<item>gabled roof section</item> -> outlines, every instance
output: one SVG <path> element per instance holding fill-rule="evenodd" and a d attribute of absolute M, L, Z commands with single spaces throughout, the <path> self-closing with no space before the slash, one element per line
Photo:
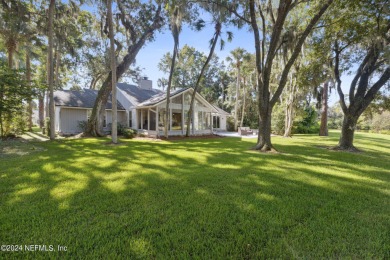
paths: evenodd
<path fill-rule="evenodd" d="M 161 93 L 137 105 L 139 106 L 136 106 L 141 108 L 144 107 L 156 106 L 165 101 L 166 99 L 166 93 Z M 194 90 L 194 89 L 190 87 L 186 88 L 179 89 L 171 93 L 170 94 L 170 98 L 175 98 L 173 97 L 177 96 L 182 93 L 191 91 L 192 93 Z M 213 110 L 214 110 L 215 113 L 218 112 L 216 108 L 211 104 L 203 97 L 198 93 L 196 93 L 197 98 L 201 101 L 207 106 Z"/>
<path fill-rule="evenodd" d="M 74 107 L 87 108 L 93 108 L 98 92 L 97 90 L 83 89 L 80 91 L 62 90 L 58 90 L 54 92 L 54 101 L 56 106 Z M 111 94 L 106 105 L 106 109 L 112 109 Z M 125 110 L 118 100 L 117 107 L 118 110 Z"/>
<path fill-rule="evenodd" d="M 117 87 L 127 95 L 129 99 L 131 99 L 132 103 L 136 105 L 150 99 L 155 96 L 164 93 L 160 90 L 156 89 L 144 89 L 137 86 L 124 83 L 117 83 Z"/>
<path fill-rule="evenodd" d="M 217 105 L 212 104 L 212 105 L 218 112 L 218 114 L 229 116 L 230 116 L 230 114 L 217 106 Z"/>
<path fill-rule="evenodd" d="M 141 107 L 146 106 L 152 106 L 157 104 L 165 100 L 166 98 L 166 93 L 164 92 L 162 92 L 158 94 L 143 102 L 137 105 Z M 189 89 L 190 88 L 183 88 L 174 91 L 170 93 L 170 97 L 172 97 L 185 91 Z"/>

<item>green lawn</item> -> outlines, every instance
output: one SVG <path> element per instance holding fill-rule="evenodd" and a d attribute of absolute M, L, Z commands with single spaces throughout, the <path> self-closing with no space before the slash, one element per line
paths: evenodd
<path fill-rule="evenodd" d="M 0 157 L 0 244 L 67 246 L 67 252 L 0 252 L 0 257 L 58 257 L 101 259 L 130 258 L 184 259 L 189 258 L 215 259 L 294 258 L 390 258 L 390 136 L 362 133 L 357 133 L 355 145 L 364 152 L 351 153 L 328 150 L 323 147 L 337 145 L 338 133 L 332 132 L 330 137 L 299 135 L 289 139 L 274 137 L 273 141 L 280 154 L 264 154 L 248 150 L 256 140 L 225 138 L 173 141 L 122 140 L 123 145 L 115 146 L 107 145 L 109 139 L 86 139 L 36 143 L 34 151 L 29 154 Z"/>

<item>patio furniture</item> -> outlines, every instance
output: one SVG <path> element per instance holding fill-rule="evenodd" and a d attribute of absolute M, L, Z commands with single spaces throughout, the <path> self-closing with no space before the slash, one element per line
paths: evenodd
<path fill-rule="evenodd" d="M 238 134 L 242 136 L 243 135 L 252 135 L 253 133 L 253 131 L 248 127 L 238 127 Z"/>

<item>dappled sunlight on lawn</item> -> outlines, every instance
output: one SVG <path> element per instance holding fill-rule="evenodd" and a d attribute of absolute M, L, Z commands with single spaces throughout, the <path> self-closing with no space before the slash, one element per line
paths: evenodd
<path fill-rule="evenodd" d="M 94 138 L 43 143 L 45 150 L 19 158 L 0 159 L 1 201 L 0 228 L 2 241 L 24 243 L 55 243 L 69 245 L 72 257 L 109 258 L 217 258 L 291 258 L 296 255 L 305 258 L 385 258 L 390 239 L 387 235 L 390 221 L 390 152 L 386 147 L 390 138 L 375 135 L 372 141 L 370 135 L 360 134 L 362 141 L 357 140 L 356 145 L 362 147 L 364 153 L 349 153 L 333 151 L 322 148 L 336 143 L 338 135 L 332 132 L 329 138 L 306 135 L 289 138 L 272 138 L 280 153 L 266 154 L 249 150 L 257 140 L 229 138 L 203 139 L 188 139 L 176 141 L 121 140 L 122 144 L 117 146 L 108 145 L 109 140 Z"/>

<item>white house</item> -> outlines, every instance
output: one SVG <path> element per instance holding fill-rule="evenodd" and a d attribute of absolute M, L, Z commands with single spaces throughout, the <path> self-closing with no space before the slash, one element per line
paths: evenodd
<path fill-rule="evenodd" d="M 166 92 L 152 88 L 152 81 L 145 78 L 140 80 L 138 86 L 122 83 L 117 83 L 118 117 L 118 122 L 125 126 L 130 127 L 151 136 L 162 136 L 164 132 L 166 103 Z M 71 91 L 67 90 L 55 91 L 56 121 L 56 131 L 62 134 L 73 134 L 82 132 L 79 126 L 79 121 L 87 121 L 93 107 L 98 91 L 85 89 L 81 91 Z M 226 130 L 226 121 L 229 114 L 221 109 L 207 102 L 201 95 L 197 93 L 194 106 L 194 110 L 191 131 L 191 135 L 200 135 L 211 134 L 215 131 L 222 131 Z M 167 122 L 170 136 L 186 134 L 186 121 L 190 104 L 191 96 L 193 92 L 193 88 L 186 88 L 173 91 L 170 96 L 170 104 L 169 108 L 170 118 L 170 122 Z M 104 125 L 107 128 L 111 122 L 111 97 L 106 107 L 106 115 Z"/>

